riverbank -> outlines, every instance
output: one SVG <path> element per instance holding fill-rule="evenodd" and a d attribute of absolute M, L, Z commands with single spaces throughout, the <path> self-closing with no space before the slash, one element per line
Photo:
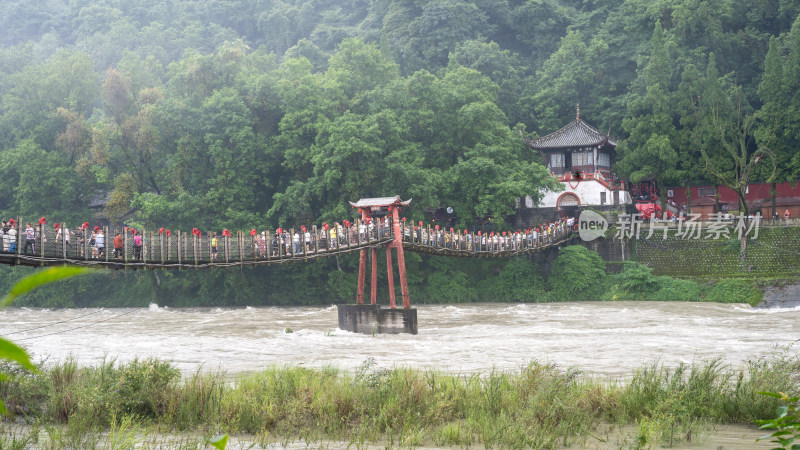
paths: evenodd
<path fill-rule="evenodd" d="M 0 384 L 0 394 L 12 415 L 6 420 L 29 423 L 37 432 L 37 439 L 50 439 L 49 443 L 33 442 L 36 446 L 86 448 L 102 432 L 138 429 L 155 429 L 162 433 L 190 433 L 209 436 L 219 432 L 259 436 L 265 442 L 297 441 L 316 442 L 383 443 L 392 447 L 434 446 L 438 447 L 469 446 L 534 448 L 585 444 L 606 423 L 628 430 L 617 438 L 621 445 L 657 446 L 662 445 L 688 446 L 718 424 L 751 424 L 754 420 L 772 417 L 778 404 L 774 399 L 756 393 L 762 391 L 795 391 L 800 390 L 800 358 L 782 351 L 732 368 L 716 360 L 671 368 L 652 363 L 635 371 L 626 383 L 599 381 L 577 371 L 535 361 L 516 371 L 461 375 L 437 371 L 404 368 L 380 369 L 369 359 L 353 371 L 332 368 L 279 367 L 231 380 L 221 373 L 198 373 L 182 379 L 178 370 L 167 362 L 150 359 L 83 367 L 72 361 L 57 363 L 36 374 L 20 373 L 11 381 Z M 40 429 L 58 426 L 60 431 L 41 437 Z"/>

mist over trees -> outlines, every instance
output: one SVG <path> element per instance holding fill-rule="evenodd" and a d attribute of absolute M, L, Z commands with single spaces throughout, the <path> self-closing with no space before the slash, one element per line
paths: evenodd
<path fill-rule="evenodd" d="M 397 194 L 415 199 L 408 218 L 421 219 L 424 209 L 451 206 L 458 212 L 458 227 L 467 227 L 486 215 L 501 218 L 513 211 L 515 199 L 553 185 L 550 175 L 519 137 L 520 130 L 532 135 L 552 132 L 573 119 L 579 102 L 583 119 L 622 139 L 617 172 L 632 179 L 658 179 L 661 183 L 720 182 L 737 167 L 727 154 L 718 125 L 748 118 L 753 146 L 770 150 L 778 164 L 776 174 L 756 166 L 753 181 L 794 180 L 800 170 L 800 3 L 792 1 L 735 2 L 730 0 L 529 0 L 525 1 L 319 0 L 140 1 L 48 0 L 40 2 L 2 1 L 0 44 L 0 216 L 48 217 L 74 225 L 93 218 L 92 201 L 105 200 L 104 216 L 140 227 L 168 226 L 174 229 L 264 229 L 339 220 L 352 214 L 346 200 Z M 336 277 L 319 270 L 325 286 L 338 283 Z"/>

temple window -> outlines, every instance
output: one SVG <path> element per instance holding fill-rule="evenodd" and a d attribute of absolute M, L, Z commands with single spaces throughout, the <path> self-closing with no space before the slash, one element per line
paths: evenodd
<path fill-rule="evenodd" d="M 589 166 L 593 164 L 593 160 L 592 156 L 593 156 L 591 152 L 573 152 L 571 155 L 571 162 L 572 166 Z"/>
<path fill-rule="evenodd" d="M 550 154 L 550 167 L 553 168 L 563 168 L 564 166 L 564 155 L 561 153 L 552 153 L 554 154 Z"/>

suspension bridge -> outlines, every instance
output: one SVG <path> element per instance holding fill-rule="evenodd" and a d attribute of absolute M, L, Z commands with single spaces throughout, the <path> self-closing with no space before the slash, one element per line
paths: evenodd
<path fill-rule="evenodd" d="M 396 254 L 404 310 L 411 309 L 405 270 L 404 251 L 408 251 L 452 257 L 508 257 L 535 253 L 560 245 L 571 238 L 571 231 L 563 220 L 541 228 L 506 232 L 459 231 L 421 222 L 409 223 L 399 216 L 400 209 L 410 203 L 395 197 L 361 199 L 349 204 L 360 213 L 360 218 L 352 221 L 346 220 L 329 225 L 270 230 L 203 232 L 197 229 L 187 232 L 159 228 L 155 230 L 137 230 L 130 228 L 110 231 L 107 226 L 90 228 L 87 222 L 74 231 L 59 223 L 50 226 L 43 217 L 29 228 L 21 219 L 14 220 L 1 239 L 0 264 L 32 266 L 52 266 L 69 265 L 116 269 L 173 269 L 229 267 L 281 264 L 304 261 L 356 252 L 360 253 L 358 287 L 355 305 L 363 305 L 367 259 L 367 252 L 371 252 L 370 305 L 376 305 L 377 270 L 377 248 L 386 248 L 387 271 L 391 310 L 395 309 L 395 294 L 392 265 L 392 249 Z M 340 328 L 344 319 L 340 308 Z M 416 317 L 414 313 L 414 331 L 416 327 Z"/>

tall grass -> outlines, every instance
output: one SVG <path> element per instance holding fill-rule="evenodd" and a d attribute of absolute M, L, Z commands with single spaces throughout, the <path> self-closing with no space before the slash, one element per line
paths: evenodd
<path fill-rule="evenodd" d="M 223 373 L 197 373 L 182 380 L 171 364 L 151 359 L 120 363 L 109 360 L 95 367 L 79 367 L 70 359 L 31 375 L 21 375 L 0 384 L 0 394 L 15 416 L 45 430 L 46 442 L 84 448 L 100 445 L 126 448 L 135 441 L 136 429 L 153 429 L 168 433 L 191 433 L 208 436 L 221 432 L 253 434 L 263 440 L 341 441 L 356 444 L 380 442 L 392 447 L 417 445 L 546 448 L 585 443 L 601 424 L 633 425 L 634 434 L 627 439 L 635 446 L 687 445 L 711 424 L 751 424 L 754 420 L 771 417 L 779 401 L 756 393 L 760 391 L 800 392 L 800 357 L 785 351 L 732 368 L 717 360 L 669 368 L 656 363 L 637 370 L 626 383 L 598 381 L 552 364 L 533 362 L 516 371 L 466 375 L 404 368 L 378 369 L 370 359 L 353 373 L 333 368 L 276 367 L 231 381 Z M 25 438 L 10 440 L 0 441 L 10 447 L 21 445 Z M 37 442 L 38 447 L 51 445 Z"/>

